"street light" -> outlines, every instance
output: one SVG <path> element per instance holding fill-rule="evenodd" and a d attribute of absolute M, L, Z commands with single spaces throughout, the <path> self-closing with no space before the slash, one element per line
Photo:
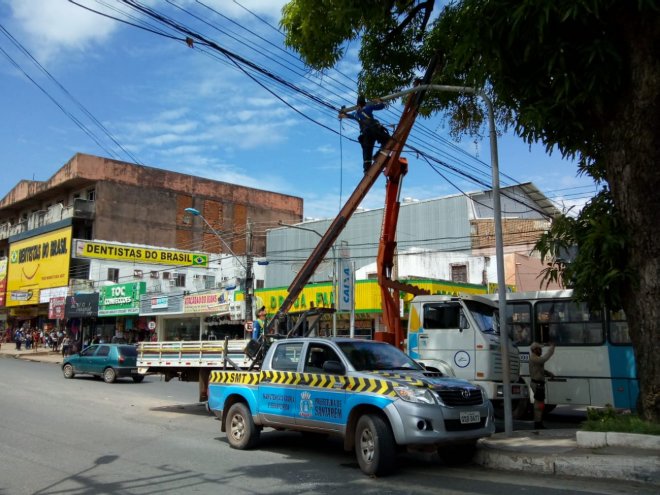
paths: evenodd
<path fill-rule="evenodd" d="M 333 260 L 332 267 L 332 292 L 333 302 L 335 306 L 337 303 L 337 277 L 336 266 L 337 260 L 335 252 L 335 247 L 333 243 L 331 246 Z M 324 236 L 317 231 L 313 229 L 308 228 L 295 225 L 285 224 L 281 220 L 277 222 L 281 226 L 287 227 L 291 228 L 310 232 L 315 234 L 321 238 Z M 337 335 L 336 326 L 336 311 L 332 313 L 332 332 L 334 337 L 338 336 Z"/>
<path fill-rule="evenodd" d="M 226 242 L 220 235 L 212 226 L 201 213 L 200 211 L 194 208 L 185 208 L 184 212 L 190 213 L 191 215 L 200 217 L 208 227 L 216 236 L 222 243 L 228 251 L 236 260 L 240 264 L 243 269 L 247 271 L 247 269 L 245 265 Z"/>
<path fill-rule="evenodd" d="M 198 209 L 190 207 L 183 210 L 187 213 L 191 214 L 191 215 L 200 217 L 203 221 L 222 243 L 229 253 L 233 256 L 236 261 L 245 271 L 245 293 L 246 305 L 245 309 L 246 315 L 245 314 L 246 320 L 251 320 L 252 318 L 252 271 L 244 264 L 227 243 L 213 227 L 201 213 Z"/>

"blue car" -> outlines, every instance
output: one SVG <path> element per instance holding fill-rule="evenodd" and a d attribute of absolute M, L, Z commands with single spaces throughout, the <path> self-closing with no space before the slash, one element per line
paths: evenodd
<path fill-rule="evenodd" d="M 135 383 L 143 382 L 144 375 L 138 373 L 137 366 L 137 348 L 131 345 L 121 344 L 96 344 L 88 347 L 76 354 L 66 357 L 62 365 L 63 376 L 68 379 L 72 378 L 77 374 L 87 374 L 102 377 L 106 383 L 114 383 L 118 377 L 131 377 Z"/>

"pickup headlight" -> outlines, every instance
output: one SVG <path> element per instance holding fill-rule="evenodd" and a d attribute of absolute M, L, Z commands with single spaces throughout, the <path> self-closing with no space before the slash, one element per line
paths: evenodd
<path fill-rule="evenodd" d="M 428 389 L 415 387 L 394 387 L 394 390 L 399 398 L 408 402 L 426 404 L 437 404 L 432 392 Z"/>

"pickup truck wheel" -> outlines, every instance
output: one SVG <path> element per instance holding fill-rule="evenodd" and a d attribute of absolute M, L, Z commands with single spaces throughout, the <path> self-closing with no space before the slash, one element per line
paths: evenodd
<path fill-rule="evenodd" d="M 243 403 L 236 403 L 230 407 L 227 415 L 225 425 L 229 444 L 233 448 L 241 450 L 249 449 L 256 445 L 259 438 L 259 431 L 254 423 L 249 408 Z"/>
<path fill-rule="evenodd" d="M 104 370 L 103 375 L 103 380 L 107 383 L 114 383 L 116 380 L 116 376 L 117 376 L 116 372 L 113 368 L 109 367 Z"/>
<path fill-rule="evenodd" d="M 382 475 L 391 471 L 394 466 L 396 454 L 395 442 L 389 425 L 379 416 L 370 414 L 360 417 L 357 423 L 355 435 L 355 450 L 359 466 L 364 473 L 370 475 Z"/>
<path fill-rule="evenodd" d="M 62 369 L 64 378 L 69 379 L 73 378 L 75 375 L 73 367 L 71 364 L 65 364 Z"/>
<path fill-rule="evenodd" d="M 471 441 L 466 443 L 444 446 L 438 453 L 440 457 L 447 466 L 457 466 L 470 462 L 474 456 L 476 449 L 476 441 Z"/>

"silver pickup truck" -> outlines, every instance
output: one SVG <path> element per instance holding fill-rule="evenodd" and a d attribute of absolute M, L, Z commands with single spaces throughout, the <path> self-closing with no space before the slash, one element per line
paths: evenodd
<path fill-rule="evenodd" d="M 361 469 L 368 474 L 382 475 L 393 471 L 397 451 L 403 448 L 430 450 L 436 448 L 442 459 L 450 463 L 465 462 L 473 456 L 477 439 L 493 434 L 495 430 L 492 407 L 481 387 L 463 380 L 446 378 L 437 372 L 428 372 L 400 350 L 386 343 L 350 339 L 294 338 L 273 342 L 259 371 L 212 371 L 209 384 L 209 407 L 219 418 L 232 448 L 245 449 L 255 447 L 263 427 L 342 436 L 346 450 L 354 449 Z"/>

